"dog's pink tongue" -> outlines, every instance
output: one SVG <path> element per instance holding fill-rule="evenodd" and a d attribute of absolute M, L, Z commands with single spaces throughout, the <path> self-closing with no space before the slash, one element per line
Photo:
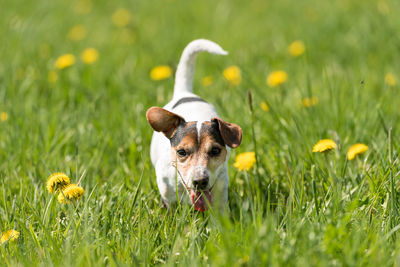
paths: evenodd
<path fill-rule="evenodd" d="M 190 194 L 191 200 L 192 203 L 197 211 L 204 211 L 208 209 L 208 204 L 211 204 L 212 199 L 211 195 L 210 190 L 203 191 L 203 192 L 191 190 Z M 204 196 L 206 196 L 208 200 L 208 202 L 204 199 Z"/>

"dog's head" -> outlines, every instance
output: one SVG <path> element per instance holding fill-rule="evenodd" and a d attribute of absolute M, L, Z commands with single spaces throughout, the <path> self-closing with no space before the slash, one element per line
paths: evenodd
<path fill-rule="evenodd" d="M 216 117 L 211 119 L 211 121 L 197 122 L 187 122 L 180 116 L 159 107 L 153 107 L 148 110 L 146 115 L 149 123 L 154 130 L 158 132 L 162 132 L 170 141 L 171 145 L 172 161 L 176 166 L 179 175 L 185 187 L 189 192 L 191 200 L 197 210 L 202 211 L 208 207 L 204 195 L 211 203 L 211 191 L 224 170 L 224 167 L 228 158 L 228 151 L 227 147 L 235 148 L 240 145 L 242 137 L 242 130 L 238 125 L 226 122 L 221 119 Z"/>

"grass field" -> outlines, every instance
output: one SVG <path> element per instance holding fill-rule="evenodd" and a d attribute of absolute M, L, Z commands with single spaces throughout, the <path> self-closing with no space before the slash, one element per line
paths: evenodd
<path fill-rule="evenodd" d="M 224 266 L 400 266 L 400 191 L 399 176 L 400 26 L 400 3 L 394 0 L 274 1 L 205 0 L 201 1 L 169 0 L 125 1 L 86 0 L 32 1 L 1 1 L 0 21 L 0 233 L 14 228 L 21 235 L 16 239 L 0 243 L 0 265 L 57 266 L 141 265 Z M 174 77 L 156 81 L 149 77 L 154 66 L 167 65 L 175 70 L 182 50 L 192 39 L 206 38 L 216 42 L 230 53 L 226 58 L 202 53 L 198 58 L 194 84 L 195 92 L 215 105 L 221 117 L 243 127 L 243 144 L 232 152 L 230 162 L 229 214 L 223 217 L 207 212 L 197 213 L 188 205 L 170 211 L 162 208 L 149 152 L 152 131 L 145 118 L 147 107 L 165 105 L 172 96 Z M 65 172 L 75 183 L 79 181 L 85 192 L 81 200 L 62 204 L 46 188 L 47 177 L 54 172 Z M 247 171 L 240 171 L 233 166 L 236 156 L 244 152 L 256 152 L 257 163 Z M 223 70 L 230 66 L 239 66 L 242 80 L 236 86 L 224 79 Z M 266 84 L 267 75 L 278 69 L 285 71 L 288 80 L 276 87 Z M 338 146 L 330 152 L 312 152 L 313 147 L 320 139 L 332 139 Z M 346 158 L 347 151 L 355 142 L 368 145 L 368 150 L 351 161 Z M 306 50 L 295 58 L 288 51 L 289 45 L 297 39 L 303 42 Z M 75 55 L 75 62 L 68 67 L 55 65 L 58 57 L 66 54 Z M 98 54 L 92 53 L 83 61 L 80 54 L 87 48 L 95 48 Z M 205 86 L 201 80 L 212 75 L 212 85 Z M 253 113 L 248 100 L 249 90 L 252 96 Z M 306 104 L 304 98 L 314 99 Z"/>

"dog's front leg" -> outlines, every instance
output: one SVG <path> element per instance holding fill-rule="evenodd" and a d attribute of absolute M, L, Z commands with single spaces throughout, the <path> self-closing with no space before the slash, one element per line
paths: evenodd
<path fill-rule="evenodd" d="M 171 166 L 170 162 L 166 162 L 161 160 L 156 164 L 155 170 L 156 168 L 157 183 L 158 187 L 162 200 L 164 206 L 169 207 L 173 204 L 177 202 L 177 195 L 176 188 L 178 191 L 178 196 L 181 202 L 185 200 L 185 192 L 184 188 L 181 183 L 177 179 L 176 174 L 176 167 Z M 178 181 L 178 184 L 175 183 Z"/>

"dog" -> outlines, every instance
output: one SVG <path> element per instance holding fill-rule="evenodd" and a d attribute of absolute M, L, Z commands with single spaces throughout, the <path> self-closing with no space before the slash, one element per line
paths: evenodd
<path fill-rule="evenodd" d="M 182 54 L 176 71 L 173 97 L 171 101 L 162 108 L 158 107 L 152 107 L 147 110 L 146 115 L 147 121 L 154 130 L 150 151 L 152 163 L 155 169 L 158 187 L 164 206 L 168 207 L 178 201 L 191 203 L 196 211 L 204 211 L 211 207 L 222 211 L 227 209 L 229 180 L 227 163 L 231 148 L 236 148 L 241 144 L 242 136 L 242 130 L 238 125 L 227 122 L 219 118 L 215 109 L 212 105 L 193 93 L 193 79 L 196 56 L 199 52 L 207 52 L 218 55 L 228 55 L 218 44 L 208 40 L 200 39 L 193 41 L 187 45 Z"/>

